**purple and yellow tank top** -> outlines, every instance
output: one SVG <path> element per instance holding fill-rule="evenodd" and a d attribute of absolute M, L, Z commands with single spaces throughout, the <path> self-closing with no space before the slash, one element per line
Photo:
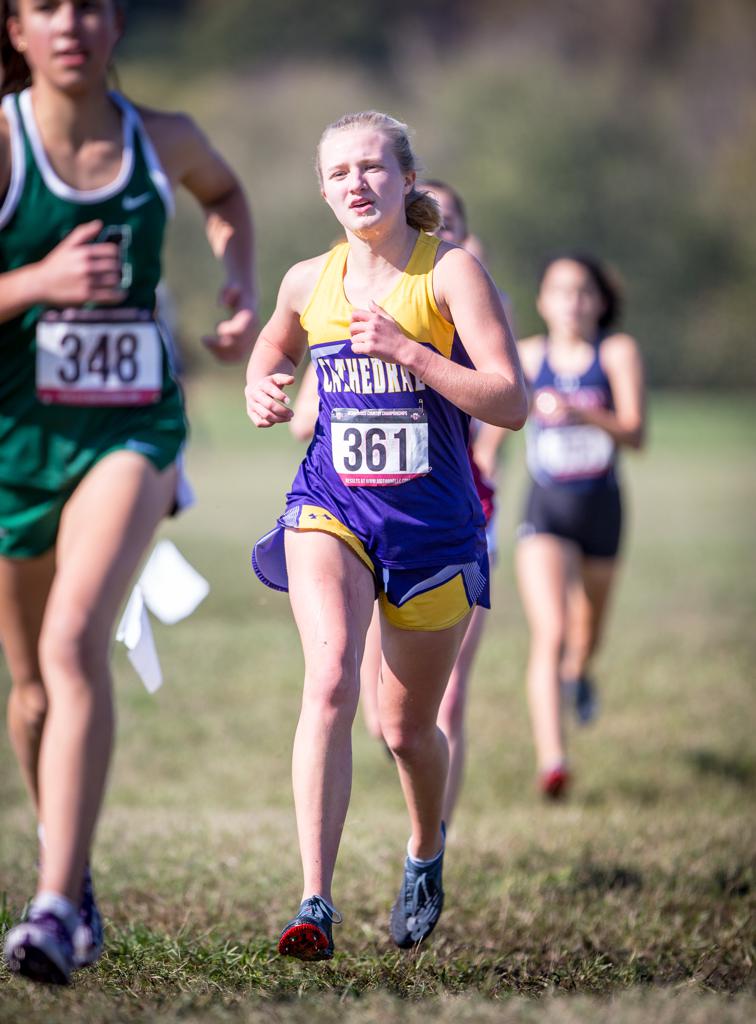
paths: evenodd
<path fill-rule="evenodd" d="M 358 537 L 368 552 L 387 567 L 427 566 L 474 559 L 484 541 L 484 518 L 472 477 L 467 450 L 470 417 L 399 365 L 353 352 L 349 328 L 352 309 L 343 289 L 349 243 L 343 243 L 331 250 L 313 293 L 300 319 L 307 333 L 318 382 L 319 412 L 313 438 L 287 497 L 287 510 L 306 504 L 326 508 Z M 452 324 L 441 315 L 434 298 L 432 279 L 439 239 L 421 232 L 406 268 L 389 294 L 379 302 L 409 337 L 467 368 L 473 366 Z"/>

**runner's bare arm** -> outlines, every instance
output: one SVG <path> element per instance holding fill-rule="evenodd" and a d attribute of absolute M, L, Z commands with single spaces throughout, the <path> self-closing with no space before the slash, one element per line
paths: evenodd
<path fill-rule="evenodd" d="M 472 445 L 473 457 L 483 477 L 490 482 L 495 477 L 500 447 L 508 432 L 507 428 L 501 427 L 482 421 Z"/>
<path fill-rule="evenodd" d="M 184 186 L 199 203 L 204 213 L 207 238 L 214 255 L 223 264 L 226 277 L 219 294 L 219 303 L 230 310 L 231 315 L 219 324 L 214 335 L 202 339 L 221 361 L 236 361 L 247 356 L 256 337 L 258 295 L 255 275 L 254 236 L 250 210 L 241 182 L 191 118 L 185 115 L 142 111 L 145 125 L 172 184 Z"/>
<path fill-rule="evenodd" d="M 300 315 L 314 287 L 325 257 L 324 256 L 298 263 L 286 273 L 280 287 L 276 307 L 270 319 L 261 332 L 248 364 L 245 394 L 248 416 L 257 427 L 268 427 L 291 420 L 293 414 L 290 405 L 290 401 L 283 389 L 294 383 L 294 372 L 307 348 L 307 336 L 300 322 Z"/>

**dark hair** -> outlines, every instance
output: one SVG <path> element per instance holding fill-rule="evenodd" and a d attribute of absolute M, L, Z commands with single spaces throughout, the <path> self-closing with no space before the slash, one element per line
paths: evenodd
<path fill-rule="evenodd" d="M 14 48 L 11 42 L 7 26 L 7 22 L 9 17 L 18 15 L 18 0 L 0 0 L 0 97 L 21 91 L 31 84 L 31 71 L 23 55 Z M 123 9 L 126 0 L 112 0 L 115 10 Z"/>
<path fill-rule="evenodd" d="M 604 332 L 618 322 L 621 315 L 623 298 L 620 284 L 614 272 L 591 255 L 578 250 L 562 250 L 550 254 L 541 265 L 538 280 L 539 288 L 550 266 L 558 261 L 564 260 L 577 263 L 589 273 L 604 302 L 604 309 L 598 321 L 598 327 Z"/>
<path fill-rule="evenodd" d="M 31 73 L 25 58 L 12 46 L 7 26 L 8 17 L 18 14 L 18 0 L 3 0 L 0 4 L 0 63 L 2 67 L 2 78 L 0 88 L 0 97 L 10 93 L 19 92 L 31 84 Z"/>
<path fill-rule="evenodd" d="M 327 126 L 320 138 L 316 153 L 316 169 L 321 187 L 323 183 L 320 155 L 322 145 L 327 136 L 341 130 L 366 127 L 382 132 L 390 141 L 401 171 L 405 174 L 416 169 L 416 161 L 410 142 L 410 132 L 407 125 L 388 115 L 377 111 L 365 111 L 346 115 Z M 439 205 L 433 197 L 414 186 L 405 199 L 405 208 L 408 225 L 419 230 L 432 233 L 439 228 L 442 220 Z"/>
<path fill-rule="evenodd" d="M 465 205 L 461 196 L 457 190 L 446 182 L 439 179 L 424 179 L 420 184 L 420 188 L 427 188 L 434 192 L 442 192 L 450 197 L 464 228 L 465 236 L 469 233 L 467 217 Z"/>

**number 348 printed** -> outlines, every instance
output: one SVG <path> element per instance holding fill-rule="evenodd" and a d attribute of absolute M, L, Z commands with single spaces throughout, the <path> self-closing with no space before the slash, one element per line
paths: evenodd
<path fill-rule="evenodd" d="M 162 343 L 157 325 L 151 318 L 122 322 L 108 322 L 47 316 L 38 321 L 37 333 L 36 391 L 42 402 L 75 405 L 133 405 L 150 404 L 159 398 L 162 388 Z"/>

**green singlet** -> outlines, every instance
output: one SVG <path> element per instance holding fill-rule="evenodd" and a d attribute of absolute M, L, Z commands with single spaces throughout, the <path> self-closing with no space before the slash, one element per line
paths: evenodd
<path fill-rule="evenodd" d="M 41 554 L 54 545 L 63 506 L 88 471 L 105 456 L 116 450 L 134 450 L 163 470 L 179 457 L 187 432 L 181 392 L 171 372 L 168 341 L 154 318 L 156 288 L 160 278 L 163 235 L 172 203 L 171 188 L 135 108 L 117 92 L 110 96 L 121 112 L 123 132 L 122 164 L 116 178 L 107 186 L 85 191 L 74 190 L 57 176 L 45 152 L 34 118 L 30 91 L 6 96 L 1 103 L 10 128 L 12 169 L 9 189 L 0 209 L 0 273 L 40 261 L 80 224 L 99 219 L 105 225 L 99 238 L 120 244 L 124 307 L 93 307 L 56 311 L 39 305 L 0 325 L 0 555 L 23 558 Z"/>

